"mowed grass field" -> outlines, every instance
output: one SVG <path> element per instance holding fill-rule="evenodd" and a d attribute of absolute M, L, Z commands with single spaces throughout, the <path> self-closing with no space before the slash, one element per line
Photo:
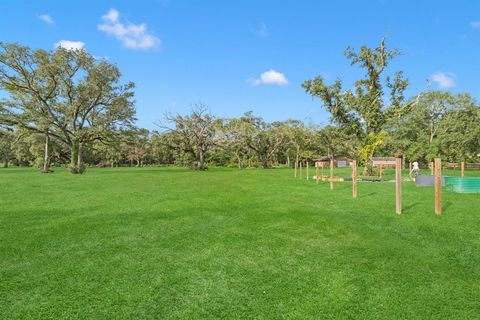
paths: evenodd
<path fill-rule="evenodd" d="M 351 199 L 351 183 L 335 183 L 335 189 L 330 192 L 328 183 L 319 183 L 293 178 L 293 170 L 282 169 L 260 170 L 212 169 L 203 173 L 176 168 L 145 168 L 89 169 L 84 175 L 74 176 L 59 168 L 52 174 L 41 174 L 33 169 L 0 169 L 0 319 L 139 319 L 143 318 L 180 319 L 480 319 L 480 194 L 457 194 L 443 191 L 443 215 L 434 215 L 434 193 L 432 188 L 416 188 L 413 183 L 403 183 L 403 215 L 395 215 L 394 183 L 358 183 L 358 199 Z M 349 170 L 340 170 L 340 176 L 349 177 Z"/>

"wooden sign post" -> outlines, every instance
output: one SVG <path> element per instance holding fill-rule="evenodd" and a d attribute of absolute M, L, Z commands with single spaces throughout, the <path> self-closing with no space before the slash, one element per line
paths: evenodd
<path fill-rule="evenodd" d="M 352 193 L 354 200 L 357 196 L 357 164 L 356 160 L 353 160 L 352 163 Z"/>
<path fill-rule="evenodd" d="M 396 186 L 396 212 L 397 214 L 401 214 L 402 209 L 401 202 L 401 186 L 402 180 L 401 175 L 402 159 L 400 158 L 396 158 L 395 168 L 395 172 L 396 180 L 395 178 Z"/>
<path fill-rule="evenodd" d="M 300 178 L 303 178 L 302 165 L 302 161 L 300 161 L 299 164 L 299 168 Z"/>
<path fill-rule="evenodd" d="M 298 163 L 296 160 L 294 163 L 294 176 L 296 179 L 297 175 L 297 169 Z"/>
<path fill-rule="evenodd" d="M 318 185 L 319 181 L 319 162 L 315 162 L 315 170 L 316 182 Z"/>
<path fill-rule="evenodd" d="M 465 163 L 463 160 L 461 163 L 461 177 L 464 178 L 465 164 Z"/>
<path fill-rule="evenodd" d="M 306 180 L 309 180 L 309 162 L 307 159 L 306 164 Z"/>
<path fill-rule="evenodd" d="M 330 161 L 330 190 L 333 190 L 333 186 L 334 170 L 334 161 L 332 158 Z"/>
<path fill-rule="evenodd" d="M 440 215 L 442 211 L 442 193 L 441 195 L 442 190 L 442 186 L 441 165 L 441 159 L 439 158 L 435 158 L 435 214 Z"/>
<path fill-rule="evenodd" d="M 372 166 L 376 168 L 378 168 L 378 174 L 381 180 L 383 177 L 383 173 L 384 168 L 393 167 L 396 165 L 396 158 L 392 157 L 375 157 L 373 158 L 372 159 Z"/>

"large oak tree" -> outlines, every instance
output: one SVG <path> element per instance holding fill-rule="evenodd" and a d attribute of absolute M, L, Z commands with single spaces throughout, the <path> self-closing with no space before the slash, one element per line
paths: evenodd
<path fill-rule="evenodd" d="M 45 134 L 45 162 L 48 162 L 48 143 L 51 136 L 69 145 L 71 156 L 70 166 L 72 173 L 81 173 L 85 170 L 82 158 L 82 147 L 99 139 L 105 139 L 111 131 L 133 124 L 135 111 L 133 104 L 133 83 L 120 84 L 121 73 L 115 65 L 103 60 L 98 60 L 84 50 L 70 50 L 59 48 L 53 51 L 35 50 L 16 44 L 8 44 L 0 43 L 0 88 L 9 93 L 10 98 L 1 104 L 10 112 L 10 121 L 19 127 Z"/>

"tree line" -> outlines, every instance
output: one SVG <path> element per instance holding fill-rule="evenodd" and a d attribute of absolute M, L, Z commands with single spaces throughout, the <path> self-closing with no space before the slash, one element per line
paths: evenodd
<path fill-rule="evenodd" d="M 480 162 L 480 104 L 468 93 L 457 94 L 441 91 L 425 91 L 411 97 L 404 97 L 408 82 L 401 71 L 392 73 L 387 70 L 390 62 L 400 55 L 400 51 L 388 49 L 383 39 L 376 49 L 363 46 L 358 50 L 347 48 L 344 55 L 354 65 L 364 70 L 364 77 L 356 81 L 352 88 L 345 88 L 340 78 L 329 85 L 321 76 L 305 81 L 302 86 L 306 93 L 319 100 L 331 116 L 329 125 L 307 124 L 299 120 L 269 122 L 249 111 L 239 118 L 220 118 L 210 113 L 206 105 L 197 102 L 188 115 L 168 114 L 155 124 L 156 131 L 135 127 L 134 83 L 121 83 L 121 74 L 117 66 L 105 60 L 97 59 L 84 50 L 68 50 L 60 48 L 53 51 L 35 50 L 16 44 L 0 43 L 0 152 L 4 165 L 32 166 L 39 167 L 44 172 L 50 172 L 52 165 L 69 167 L 72 173 L 83 173 L 87 166 L 113 166 L 178 165 L 204 170 L 209 166 L 256 167 L 269 168 L 280 165 L 291 165 L 292 161 L 316 159 L 320 156 L 345 156 L 357 159 L 365 166 L 365 174 L 371 173 L 370 160 L 373 156 L 402 156 L 409 160 L 425 163 L 438 156 L 447 161 Z"/>

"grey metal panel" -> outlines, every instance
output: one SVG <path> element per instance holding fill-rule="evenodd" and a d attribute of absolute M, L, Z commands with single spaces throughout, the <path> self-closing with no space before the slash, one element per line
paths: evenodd
<path fill-rule="evenodd" d="M 415 178 L 416 187 L 417 186 L 434 186 L 435 181 L 435 177 L 432 175 L 420 175 Z M 446 185 L 445 184 L 445 180 L 443 176 L 442 177 L 442 186 Z"/>

